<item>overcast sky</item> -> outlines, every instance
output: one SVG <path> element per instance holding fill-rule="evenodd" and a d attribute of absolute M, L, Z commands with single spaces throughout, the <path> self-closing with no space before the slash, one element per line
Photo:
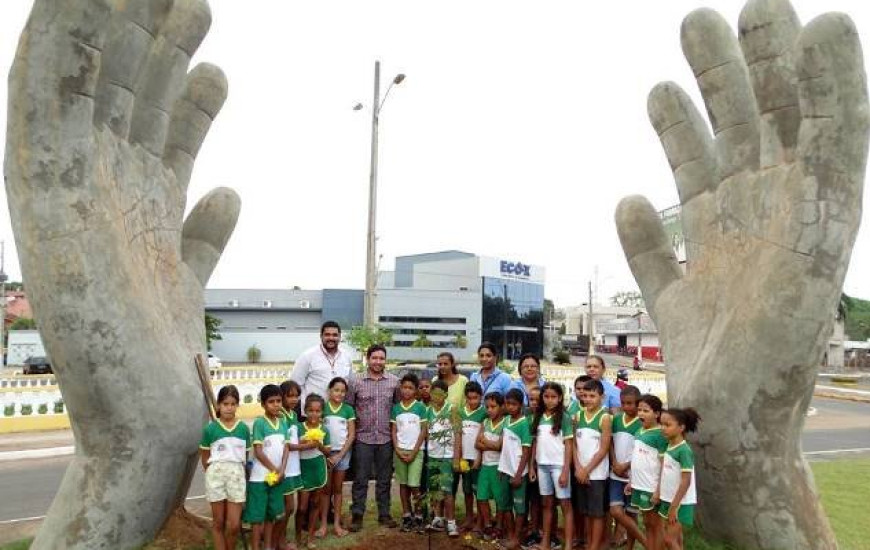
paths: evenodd
<path fill-rule="evenodd" d="M 716 8 L 735 26 L 742 2 L 671 0 L 622 2 L 535 1 L 346 1 L 212 0 L 213 25 L 195 60 L 219 64 L 229 77 L 230 94 L 199 155 L 189 193 L 188 208 L 213 186 L 233 186 L 243 199 L 240 221 L 209 286 L 215 288 L 363 288 L 364 279 L 371 111 L 352 111 L 354 103 L 371 104 L 374 60 L 381 59 L 384 85 L 398 72 L 408 78 L 392 91 L 382 113 L 378 230 L 382 269 L 391 269 L 396 255 L 454 249 L 546 266 L 548 296 L 561 306 L 582 302 L 597 265 L 600 298 L 636 287 L 620 247 L 612 218 L 620 197 L 642 192 L 660 209 L 678 202 L 670 170 L 646 115 L 646 93 L 659 80 L 676 80 L 701 103 L 693 78 L 680 50 L 679 27 L 686 12 L 705 5 Z M 0 73 L 7 74 L 31 2 L 24 0 L 3 0 L 0 4 Z M 870 53 L 870 4 L 857 0 L 795 1 L 802 22 L 826 9 L 846 11 L 853 17 Z M 844 289 L 850 294 L 870 299 L 870 228 L 863 224 Z M 14 280 L 20 277 L 4 191 L 0 189 L 0 239 L 6 240 L 6 270 Z M 6 103 L 5 77 L 0 92 L 0 106 Z M 5 127 L 5 109 L 0 109 L 0 126 Z"/>

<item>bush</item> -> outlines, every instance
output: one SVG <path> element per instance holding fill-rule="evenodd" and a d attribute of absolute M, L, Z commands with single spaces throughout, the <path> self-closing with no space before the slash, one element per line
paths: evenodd
<path fill-rule="evenodd" d="M 4 416 L 9 417 L 13 416 L 15 411 L 15 405 L 13 402 L 12 404 L 6 405 L 4 408 Z"/>
<path fill-rule="evenodd" d="M 64 404 L 63 400 L 59 400 L 54 403 L 54 413 L 61 414 L 64 412 Z"/>
<path fill-rule="evenodd" d="M 48 405 L 43 403 L 39 405 L 38 410 L 38 414 L 42 415 L 47 414 L 48 410 Z"/>
<path fill-rule="evenodd" d="M 248 394 L 244 396 L 243 401 L 244 403 L 248 404 L 253 402 L 253 396 L 249 394 Z"/>
<path fill-rule="evenodd" d="M 32 405 L 26 404 L 28 405 L 22 405 L 20 411 L 21 415 L 28 416 L 26 415 L 31 415 L 33 411 Z"/>
<path fill-rule="evenodd" d="M 250 363 L 256 363 L 260 361 L 261 355 L 261 350 L 255 345 L 253 345 L 248 348 L 247 353 L 247 358 Z"/>
<path fill-rule="evenodd" d="M 566 350 L 559 350 L 554 353 L 553 358 L 554 362 L 558 364 L 563 365 L 570 364 L 570 353 Z"/>

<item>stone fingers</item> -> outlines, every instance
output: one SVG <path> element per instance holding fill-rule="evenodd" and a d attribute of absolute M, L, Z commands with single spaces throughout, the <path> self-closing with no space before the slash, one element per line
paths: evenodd
<path fill-rule="evenodd" d="M 693 71 L 705 102 L 715 138 L 715 147 L 720 175 L 723 179 L 744 171 L 757 168 L 759 164 L 759 117 L 748 70 L 735 35 L 721 15 L 711 9 L 703 8 L 691 12 L 684 20 L 681 31 L 681 40 L 684 53 Z"/>
<path fill-rule="evenodd" d="M 851 19 L 843 13 L 827 13 L 813 20 L 803 30 L 798 41 L 797 56 L 800 107 L 802 117 L 796 153 L 804 168 L 806 183 L 816 187 L 822 226 L 821 244 L 833 261 L 840 262 L 843 250 L 849 250 L 860 220 L 861 201 L 868 143 L 868 95 L 862 50 L 857 32 Z"/>
<path fill-rule="evenodd" d="M 655 320 L 656 317 L 656 304 L 660 295 L 671 285 L 682 278 L 682 274 L 673 249 L 665 233 L 659 215 L 646 198 L 635 195 L 622 199 L 617 208 L 615 216 L 618 234 L 627 260 L 633 274 L 640 287 L 646 303 Z"/>
<path fill-rule="evenodd" d="M 171 0 L 164 0 L 129 2 L 115 0 L 115 9 L 110 19 L 105 48 L 102 57 L 102 63 L 96 95 L 94 122 L 99 125 L 106 125 L 114 132 L 125 139 L 128 135 L 135 98 L 135 91 L 139 85 L 142 71 L 148 55 L 172 5 Z"/>
<path fill-rule="evenodd" d="M 794 47 L 801 29 L 799 20 L 789 0 L 750 0 L 740 14 L 739 25 L 740 44 L 749 70 L 761 120 L 760 135 L 760 154 L 762 167 L 769 167 L 793 160 L 800 120 Z"/>
<path fill-rule="evenodd" d="M 147 150 L 159 157 L 163 154 L 172 109 L 183 88 L 191 58 L 203 40 L 211 24 L 211 13 L 206 0 L 176 0 L 149 53 L 138 85 L 132 116 L 129 138 L 131 142 L 140 144 Z"/>
<path fill-rule="evenodd" d="M 683 228 L 687 244 L 687 256 L 690 266 L 693 258 L 700 253 L 696 246 L 708 239 L 707 232 L 715 229 L 715 206 L 712 196 L 716 189 L 719 179 L 713 142 L 705 122 L 686 93 L 673 82 L 661 82 L 652 89 L 648 98 L 648 112 L 651 123 L 658 135 L 673 172 L 682 208 Z"/>
<path fill-rule="evenodd" d="M 182 234 L 182 257 L 204 287 L 212 273 L 235 227 L 240 212 L 241 202 L 237 194 L 231 188 L 219 187 L 209 192 L 198 202 L 184 222 Z"/>
<path fill-rule="evenodd" d="M 227 96 L 227 80 L 221 69 L 213 65 L 203 63 L 196 66 L 189 74 L 183 93 L 176 101 L 173 109 L 164 151 L 164 162 L 175 172 L 180 192 L 184 194 L 188 185 L 196 156 L 213 120 L 221 109 Z"/>

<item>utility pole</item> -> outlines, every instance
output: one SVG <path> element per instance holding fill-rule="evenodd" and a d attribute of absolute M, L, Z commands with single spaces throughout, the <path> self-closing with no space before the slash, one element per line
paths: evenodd
<path fill-rule="evenodd" d="M 589 349 L 588 354 L 594 354 L 594 325 L 593 308 L 593 304 L 592 281 L 589 281 L 588 287 L 589 299 L 588 314 L 589 318 L 588 329 L 588 347 Z"/>
<path fill-rule="evenodd" d="M 503 318 L 504 316 L 503 344 L 502 359 L 507 361 L 508 341 L 508 298 L 507 294 L 508 292 L 508 288 L 507 284 L 503 284 Z"/>
<path fill-rule="evenodd" d="M 372 108 L 371 143 L 367 243 L 366 276 L 366 283 L 364 295 L 364 326 L 371 329 L 375 324 L 375 299 L 378 267 L 376 245 L 376 220 L 377 198 L 378 156 L 379 120 L 381 110 L 393 85 L 400 84 L 406 76 L 401 73 L 396 75 L 389 85 L 382 101 L 380 97 L 380 62 L 375 60 L 374 77 L 374 88 Z M 363 108 L 362 104 L 357 104 L 353 110 L 359 110 Z"/>
<path fill-rule="evenodd" d="M 367 242 L 366 280 L 364 300 L 364 324 L 368 329 L 375 325 L 374 313 L 374 298 L 376 282 L 376 226 L 377 188 L 378 156 L 378 138 L 380 91 L 380 62 L 376 60 L 374 72 L 374 90 L 372 108 L 371 141 L 368 217 Z"/>

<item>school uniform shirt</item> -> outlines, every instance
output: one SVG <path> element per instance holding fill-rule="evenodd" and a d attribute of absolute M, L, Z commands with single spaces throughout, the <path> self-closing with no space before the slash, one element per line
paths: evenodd
<path fill-rule="evenodd" d="M 331 446 L 331 450 L 340 451 L 346 443 L 348 435 L 348 423 L 356 421 L 356 415 L 353 407 L 345 403 L 341 403 L 338 407 L 334 406 L 331 401 L 327 401 L 324 411 L 323 422 L 330 436 Z"/>
<path fill-rule="evenodd" d="M 497 441 L 501 438 L 505 422 L 504 417 L 494 424 L 490 418 L 486 418 L 482 425 L 484 439 L 491 442 Z M 501 451 L 487 450 L 482 452 L 482 466 L 498 466 L 500 461 Z"/>
<path fill-rule="evenodd" d="M 574 418 L 575 428 L 575 444 L 581 466 L 589 465 L 594 456 L 601 448 L 602 430 L 601 426 L 604 418 L 610 416 L 605 408 L 601 408 L 590 416 L 585 409 L 577 413 Z M 589 480 L 606 480 L 609 473 L 609 452 L 604 457 L 589 474 Z"/>
<path fill-rule="evenodd" d="M 415 400 L 406 406 L 400 402 L 392 406 L 391 414 L 391 422 L 396 424 L 396 436 L 399 450 L 413 450 L 415 447 L 423 426 L 427 421 L 428 414 L 426 406 L 419 401 Z"/>
<path fill-rule="evenodd" d="M 694 456 L 689 444 L 685 440 L 676 445 L 667 447 L 664 456 L 661 478 L 660 497 L 662 501 L 670 503 L 674 500 L 681 481 L 682 472 L 691 472 L 691 480 L 686 493 L 681 501 L 680 505 L 692 505 L 697 503 L 696 495 L 694 465 Z"/>
<path fill-rule="evenodd" d="M 637 416 L 630 420 L 626 420 L 626 415 L 624 412 L 614 416 L 612 424 L 612 442 L 615 461 L 621 463 L 630 462 L 636 434 L 642 426 L 642 422 Z M 624 478 L 616 475 L 612 470 L 610 476 L 611 479 L 628 482 L 628 478 Z"/>
<path fill-rule="evenodd" d="M 287 428 L 287 432 L 286 443 L 292 445 L 299 445 L 300 425 L 297 415 L 294 411 L 288 411 L 284 410 L 282 412 Z M 300 456 L 300 451 L 296 450 L 289 451 L 287 463 L 285 469 L 285 477 L 293 477 L 301 475 Z"/>
<path fill-rule="evenodd" d="M 662 433 L 660 425 L 649 429 L 640 428 L 636 434 L 632 454 L 630 477 L 632 489 L 641 490 L 652 493 L 658 488 L 661 471 L 661 459 L 668 445 L 667 441 Z"/>
<path fill-rule="evenodd" d="M 227 428 L 219 420 L 212 420 L 203 431 L 203 435 L 200 444 L 200 449 L 211 451 L 208 463 L 227 462 L 245 464 L 247 455 L 247 451 L 251 449 L 251 438 L 248 426 L 238 419 L 232 427 Z"/>
<path fill-rule="evenodd" d="M 460 409 L 460 419 L 462 423 L 462 438 L 461 445 L 462 459 L 470 461 L 475 461 L 478 457 L 480 453 L 475 447 L 476 440 L 479 434 L 482 423 L 486 417 L 486 413 L 485 409 L 482 405 L 470 412 L 464 405 Z"/>
<path fill-rule="evenodd" d="M 555 466 L 564 466 L 565 440 L 573 439 L 572 425 L 571 418 L 563 411 L 561 426 L 554 435 L 553 428 L 555 421 L 555 415 L 542 414 L 536 432 L 536 461 L 538 465 Z"/>
<path fill-rule="evenodd" d="M 439 412 L 432 406 L 428 407 L 428 414 L 427 418 L 428 424 L 428 456 L 431 458 L 444 459 L 453 459 L 454 434 L 453 417 L 453 407 L 450 403 L 445 402 Z"/>
<path fill-rule="evenodd" d="M 274 466 L 280 467 L 282 461 L 287 435 L 287 427 L 284 419 L 281 415 L 273 421 L 262 416 L 255 419 L 253 425 L 253 446 L 261 445 L 264 454 Z M 255 455 L 249 481 L 254 482 L 264 482 L 266 475 L 270 470 L 260 462 Z"/>
<path fill-rule="evenodd" d="M 516 474 L 522 457 L 523 449 L 531 446 L 531 435 L 528 420 L 524 415 L 514 421 L 509 417 L 505 417 L 502 438 L 502 447 L 498 470 L 512 477 Z M 522 472 L 523 477 L 528 474 L 528 461 Z"/>
<path fill-rule="evenodd" d="M 310 427 L 304 422 L 298 424 L 300 431 L 299 437 L 303 442 L 306 441 L 304 436 L 309 430 L 319 429 L 323 431 L 324 433 L 323 445 L 329 449 L 331 448 L 330 430 L 325 429 L 323 421 L 318 426 Z M 324 457 L 324 455 L 319 448 L 313 448 L 300 451 L 300 456 L 301 460 L 307 460 L 320 457 Z"/>

